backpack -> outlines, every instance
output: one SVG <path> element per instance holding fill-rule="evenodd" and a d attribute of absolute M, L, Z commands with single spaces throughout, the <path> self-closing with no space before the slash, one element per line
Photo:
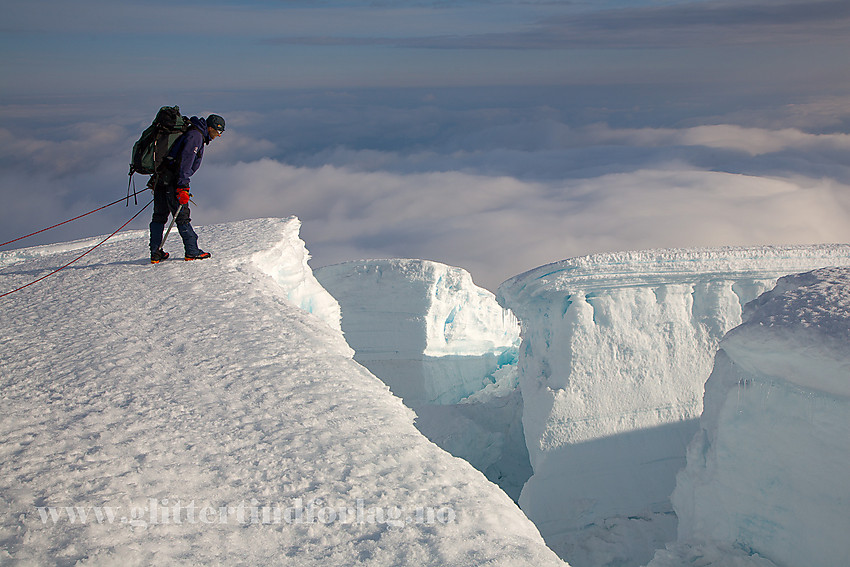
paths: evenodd
<path fill-rule="evenodd" d="M 189 117 L 181 116 L 178 106 L 164 106 L 158 112 L 153 122 L 143 133 L 132 149 L 130 169 L 129 174 L 132 178 L 133 173 L 139 173 L 145 175 L 155 174 L 162 161 L 167 155 L 169 150 L 176 140 L 190 127 Z"/>

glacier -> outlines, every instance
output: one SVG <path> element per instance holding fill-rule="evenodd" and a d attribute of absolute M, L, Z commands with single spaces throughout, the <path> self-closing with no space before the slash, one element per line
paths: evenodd
<path fill-rule="evenodd" d="M 678 542 L 657 555 L 652 567 L 670 567 L 683 564 L 695 545 L 718 545 L 749 552 L 783 567 L 801 565 L 823 567 L 850 564 L 850 514 L 850 475 L 850 307 L 850 268 L 827 268 L 780 279 L 776 287 L 745 307 L 743 324 L 729 332 L 721 341 L 712 372 L 705 386 L 705 402 L 698 432 L 688 450 L 686 467 L 679 473 L 672 501 L 679 520 Z"/>
<path fill-rule="evenodd" d="M 678 519 L 670 496 L 703 412 L 703 390 L 721 339 L 741 322 L 746 305 L 774 287 L 781 276 L 821 266 L 850 264 L 850 247 L 836 245 L 639 251 L 581 257 L 541 267 L 505 282 L 498 290 L 499 311 L 488 291 L 477 288 L 463 270 L 421 260 L 377 260 L 350 262 L 316 270 L 317 278 L 340 302 L 344 333 L 358 360 L 403 396 L 417 414 L 417 427 L 438 445 L 473 464 L 517 500 L 559 555 L 574 565 L 643 565 L 676 537 Z M 670 555 L 686 563 L 684 557 L 714 558 L 717 564 L 768 565 L 772 563 L 732 545 L 715 543 L 684 546 L 690 556 Z M 506 356 L 517 343 L 511 312 L 519 314 L 522 341 L 517 360 Z M 446 340 L 445 332 L 462 310 L 469 322 L 452 330 L 457 347 Z M 457 367 L 455 358 L 483 356 L 490 364 Z M 462 350 L 472 342 L 479 348 Z"/>
<path fill-rule="evenodd" d="M 10 296 L 0 314 L 0 387 L 0 562 L 14 565 L 148 563 L 267 564 L 284 558 L 305 565 L 468 565 L 563 565 L 554 552 L 574 566 L 684 565 L 767 567 L 848 565 L 848 451 L 850 403 L 850 245 L 656 250 L 593 255 L 545 265 L 504 282 L 495 295 L 475 285 L 467 271 L 427 260 L 364 260 L 311 270 L 298 218 L 245 221 L 197 229 L 218 253 L 209 263 L 145 265 L 145 232 L 125 232 L 46 283 Z M 7 290 L 36 277 L 98 242 L 89 239 L 0 253 L 0 284 Z M 61 511 L 122 509 L 131 516 L 74 522 Z M 451 522 L 424 522 L 395 512 L 426 510 L 452 513 Z M 295 513 L 288 523 L 264 514 L 276 503 Z M 201 522 L 200 511 L 223 511 L 223 521 Z"/>
<path fill-rule="evenodd" d="M 592 255 L 543 266 L 505 281 L 498 289 L 497 300 L 520 318 L 522 342 L 518 355 L 519 386 L 523 400 L 522 421 L 533 474 L 523 488 L 519 502 L 552 548 L 575 565 L 645 565 L 657 550 L 676 537 L 676 518 L 670 496 L 676 485 L 676 473 L 686 465 L 687 446 L 697 432 L 703 408 L 704 385 L 711 372 L 715 354 L 723 336 L 742 321 L 743 306 L 774 287 L 779 277 L 820 267 L 850 264 L 850 247 L 841 245 L 664 250 Z"/>

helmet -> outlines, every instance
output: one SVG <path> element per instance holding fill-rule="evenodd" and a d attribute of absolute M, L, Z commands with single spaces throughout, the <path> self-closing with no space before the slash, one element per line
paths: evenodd
<path fill-rule="evenodd" d="M 212 127 L 220 133 L 223 133 L 225 129 L 225 120 L 220 115 L 212 114 L 207 118 L 206 123 L 208 127 Z"/>

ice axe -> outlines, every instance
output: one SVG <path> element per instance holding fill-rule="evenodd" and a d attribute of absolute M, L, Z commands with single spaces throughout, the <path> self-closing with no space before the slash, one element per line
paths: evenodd
<path fill-rule="evenodd" d="M 162 251 L 166 240 L 175 222 L 177 217 L 181 211 L 184 205 L 180 204 L 177 210 L 173 215 L 170 223 L 164 235 L 159 248 L 159 251 Z"/>

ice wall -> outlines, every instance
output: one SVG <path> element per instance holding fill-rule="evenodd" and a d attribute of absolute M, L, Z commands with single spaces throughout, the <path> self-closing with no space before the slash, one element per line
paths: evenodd
<path fill-rule="evenodd" d="M 271 248 L 253 254 L 252 261 L 262 272 L 270 276 L 287 293 L 287 299 L 304 310 L 315 315 L 336 330 L 340 330 L 340 308 L 336 300 L 320 285 L 308 263 L 310 256 L 305 244 L 300 238 L 301 221 L 296 217 L 290 217 L 282 223 L 273 219 L 264 219 L 256 221 L 256 225 L 278 222 L 280 226 L 280 240 Z"/>
<path fill-rule="evenodd" d="M 514 316 L 498 305 L 492 293 L 476 286 L 466 270 L 424 260 L 374 260 L 346 263 L 315 270 L 317 278 L 338 300 L 342 310 L 342 328 L 357 360 L 380 378 L 418 414 L 416 425 L 422 433 L 445 450 L 468 461 L 516 500 L 523 485 L 531 473 L 521 422 L 522 401 L 517 388 L 516 351 L 519 340 L 519 326 Z"/>
<path fill-rule="evenodd" d="M 705 387 L 705 406 L 698 432 L 688 450 L 687 467 L 680 473 L 672 500 L 679 519 L 679 541 L 688 548 L 695 542 L 714 542 L 754 552 L 780 566 L 824 567 L 850 564 L 850 352 L 850 268 L 833 268 L 782 278 L 777 287 L 746 307 L 743 324 L 730 332 L 721 343 L 713 371 Z M 653 565 L 668 565 L 659 558 Z"/>
<path fill-rule="evenodd" d="M 342 329 L 350 345 L 356 351 L 355 358 L 390 386 L 391 390 L 411 406 L 422 404 L 453 404 L 493 382 L 492 375 L 499 367 L 514 360 L 519 337 L 519 326 L 514 316 L 498 305 L 492 293 L 475 285 L 469 273 L 462 269 L 424 260 L 396 260 L 348 262 L 315 270 L 316 278 L 338 301 L 342 309 Z"/>
<path fill-rule="evenodd" d="M 519 380 L 523 401 L 523 426 L 533 471 L 521 494 L 520 505 L 539 528 L 549 544 L 573 565 L 639 565 L 651 560 L 655 548 L 675 537 L 675 519 L 669 497 L 675 485 L 675 473 L 685 465 L 686 446 L 697 429 L 702 407 L 703 386 L 711 371 L 714 355 L 722 335 L 741 322 L 742 306 L 773 286 L 779 276 L 824 266 L 850 264 L 850 246 L 817 246 L 645 251 L 587 256 L 541 267 L 506 281 L 498 290 L 499 303 L 515 312 L 522 323 L 522 344 L 519 351 Z"/>

